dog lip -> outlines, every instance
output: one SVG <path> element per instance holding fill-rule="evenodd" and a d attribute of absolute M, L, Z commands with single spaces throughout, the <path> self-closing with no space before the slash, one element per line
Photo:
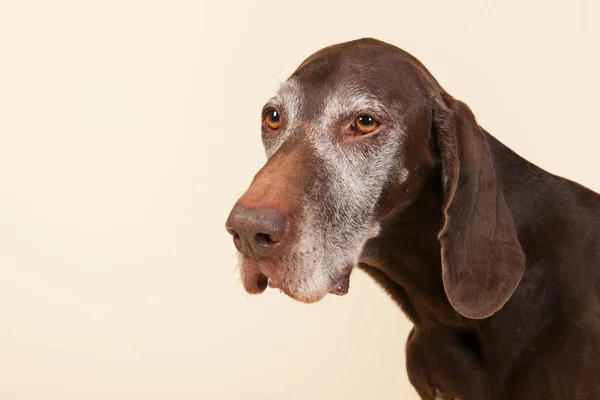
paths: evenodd
<path fill-rule="evenodd" d="M 248 294 L 259 294 L 265 291 L 268 285 L 268 277 L 260 269 L 257 260 L 243 255 L 240 259 L 240 267 L 242 285 Z"/>
<path fill-rule="evenodd" d="M 254 294 L 258 294 L 262 293 L 266 289 L 268 284 L 268 280 L 267 276 L 261 273 L 259 273 L 256 277 L 256 286 L 254 292 Z"/>
<path fill-rule="evenodd" d="M 350 271 L 345 274 L 345 276 L 332 287 L 329 292 L 331 294 L 336 294 L 334 295 L 342 296 L 347 294 L 349 290 L 350 276 Z"/>

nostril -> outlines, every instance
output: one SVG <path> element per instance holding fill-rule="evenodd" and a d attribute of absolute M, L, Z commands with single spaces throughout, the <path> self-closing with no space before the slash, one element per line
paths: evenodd
<path fill-rule="evenodd" d="M 259 258 L 269 257 L 273 251 L 280 249 L 288 228 L 288 222 L 276 209 L 270 208 L 248 208 L 240 204 L 236 204 L 230 214 L 225 224 L 227 231 L 231 234 L 235 246 L 238 251 L 248 256 Z"/>
<path fill-rule="evenodd" d="M 276 241 L 274 241 L 270 235 L 262 233 L 259 233 L 255 235 L 255 240 L 257 244 L 265 248 L 276 243 Z"/>
<path fill-rule="evenodd" d="M 230 234 L 231 233 L 233 237 L 233 241 L 235 246 L 237 250 L 241 250 L 242 248 L 242 240 L 240 236 L 236 231 L 232 230 L 230 230 Z"/>

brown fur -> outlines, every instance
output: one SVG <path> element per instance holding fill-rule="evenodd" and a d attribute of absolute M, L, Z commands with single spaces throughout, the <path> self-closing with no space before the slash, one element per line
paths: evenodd
<path fill-rule="evenodd" d="M 265 201 L 290 221 L 290 238 L 294 238 L 294 224 L 302 223 L 308 205 L 320 211 L 320 226 L 312 225 L 311 235 L 344 235 L 344 224 L 352 222 L 357 229 L 375 221 L 380 229 L 375 238 L 362 233 L 363 246 L 356 261 L 359 267 L 374 278 L 401 308 L 415 325 L 406 343 L 408 377 L 423 399 L 498 400 L 579 400 L 600 398 L 600 196 L 576 183 L 549 173 L 521 158 L 482 129 L 467 106 L 446 93 L 420 62 L 394 46 L 370 38 L 327 47 L 306 59 L 292 76 L 305 98 L 298 122 L 314 127 L 327 96 L 341 83 L 349 81 L 385 104 L 384 126 L 378 134 L 350 139 L 344 134 L 345 119 L 319 135 L 326 135 L 348 154 L 381 154 L 381 150 L 401 140 L 376 202 L 364 210 L 364 219 L 343 222 L 349 212 L 340 194 L 329 189 L 334 176 L 299 132 L 284 143 L 283 149 L 268 160 L 265 169 L 278 172 L 258 174 L 243 205 L 251 210 Z M 246 274 L 247 289 L 252 287 L 260 271 L 276 275 L 287 284 L 285 292 L 296 297 L 295 286 L 307 272 L 303 269 L 290 269 L 285 265 L 286 255 L 296 247 L 296 238 L 278 243 L 277 256 L 271 257 L 268 272 L 257 260 Z M 321 269 L 332 276 L 328 284 L 333 286 L 344 266 L 322 265 Z M 368 172 L 368 165 L 354 165 L 365 169 L 365 180 L 381 170 Z M 320 298 L 327 289 L 319 288 L 312 300 Z M 288 175 L 301 184 L 289 187 Z M 262 132 L 267 146 L 273 134 Z M 390 128 L 401 124 L 401 132 Z M 408 178 L 401 174 L 402 169 L 408 170 Z"/>

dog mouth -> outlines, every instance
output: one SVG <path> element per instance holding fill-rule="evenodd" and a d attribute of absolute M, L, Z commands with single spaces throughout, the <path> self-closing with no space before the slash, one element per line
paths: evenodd
<path fill-rule="evenodd" d="M 328 293 L 340 296 L 346 295 L 349 291 L 350 279 L 350 270 L 344 277 L 329 289 Z M 272 280 L 267 278 L 268 280 L 268 287 L 275 289 L 279 289 L 279 286 Z"/>
<path fill-rule="evenodd" d="M 334 286 L 329 292 L 331 294 L 342 296 L 347 294 L 349 290 L 350 282 L 350 272 L 348 272 L 346 276 L 345 276 L 336 284 Z"/>
<path fill-rule="evenodd" d="M 352 265 L 347 266 L 340 271 L 333 273 L 329 272 L 327 280 L 319 281 L 319 286 L 311 276 L 307 276 L 289 271 L 286 273 L 281 273 L 284 268 L 281 266 L 274 268 L 270 265 L 266 265 L 257 260 L 242 256 L 240 260 L 240 265 L 241 281 L 247 293 L 252 294 L 261 294 L 268 288 L 277 289 L 289 297 L 295 300 L 306 303 L 313 303 L 319 301 L 328 294 L 340 296 L 346 295 L 349 291 L 351 273 L 353 269 Z"/>

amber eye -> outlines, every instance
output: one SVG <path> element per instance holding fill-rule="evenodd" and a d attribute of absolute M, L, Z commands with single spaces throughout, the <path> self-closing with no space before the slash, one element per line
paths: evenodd
<path fill-rule="evenodd" d="M 353 130 L 359 134 L 367 134 L 374 131 L 379 125 L 377 121 L 373 118 L 367 115 L 361 115 L 353 122 L 352 126 Z"/>
<path fill-rule="evenodd" d="M 266 112 L 265 117 L 265 123 L 267 127 L 273 130 L 275 130 L 279 128 L 280 124 L 280 115 L 278 111 L 274 109 L 271 109 Z"/>

